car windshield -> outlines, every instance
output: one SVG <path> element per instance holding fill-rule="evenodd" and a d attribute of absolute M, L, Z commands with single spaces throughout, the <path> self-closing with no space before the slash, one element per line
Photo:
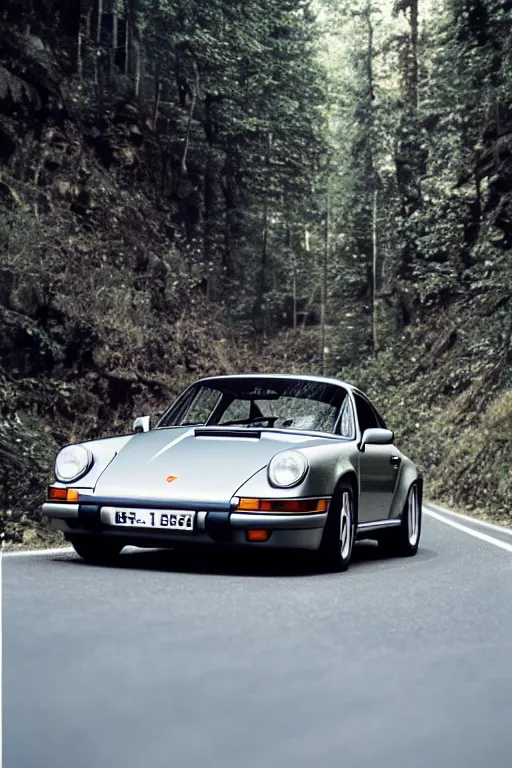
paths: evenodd
<path fill-rule="evenodd" d="M 249 379 L 228 379 L 203 382 L 193 386 L 184 398 L 180 398 L 164 417 L 158 426 L 163 427 L 193 425 L 224 425 L 257 426 L 333 433 L 343 404 L 347 395 L 343 388 L 329 383 L 293 379 L 275 379 L 254 377 Z"/>

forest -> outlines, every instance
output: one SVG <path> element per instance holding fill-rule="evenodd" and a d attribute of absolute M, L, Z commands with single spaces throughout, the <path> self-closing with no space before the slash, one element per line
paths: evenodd
<path fill-rule="evenodd" d="M 161 413 L 181 390 L 199 376 L 227 372 L 307 372 L 339 377 L 364 389 L 379 407 L 401 446 L 425 472 L 425 497 L 458 510 L 512 524 L 512 0 L 126 0 L 4 0 L 0 19 L 0 523 L 6 545 L 38 546 L 52 540 L 39 512 L 57 448 L 68 442 L 130 431 L 134 416 Z"/>

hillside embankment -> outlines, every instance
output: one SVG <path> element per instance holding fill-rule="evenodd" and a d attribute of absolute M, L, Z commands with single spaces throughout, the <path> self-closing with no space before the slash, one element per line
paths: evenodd
<path fill-rule="evenodd" d="M 65 64 L 40 40 L 2 29 L 2 49 L 13 66 L 0 66 L 0 523 L 6 544 L 32 546 L 60 540 L 41 520 L 39 511 L 57 449 L 65 443 L 129 431 L 133 417 L 145 413 L 159 414 L 185 386 L 201 375 L 261 370 L 319 372 L 318 354 L 320 335 L 318 327 L 284 331 L 262 341 L 227 321 L 223 306 L 211 303 L 204 291 L 203 277 L 176 225 L 176 204 L 163 199 L 152 175 L 153 161 L 159 150 L 157 140 L 134 104 L 118 102 L 101 119 L 85 106 L 79 91 L 66 79 Z M 419 464 L 425 475 L 427 497 L 458 509 L 511 524 L 512 520 L 512 431 L 511 286 L 498 287 L 447 301 L 445 308 L 422 312 L 375 357 L 359 340 L 367 337 L 369 311 L 354 304 L 343 310 L 327 330 L 327 372 L 360 386 L 373 398 L 396 433 L 397 444 Z"/>

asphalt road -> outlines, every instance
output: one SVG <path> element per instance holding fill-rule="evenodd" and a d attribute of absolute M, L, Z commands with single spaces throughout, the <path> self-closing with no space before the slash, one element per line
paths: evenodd
<path fill-rule="evenodd" d="M 346 574 L 312 574 L 296 568 L 234 559 L 186 560 L 169 553 L 124 554 L 119 568 L 88 567 L 71 554 L 3 558 L 4 736 L 4 768 L 266 768 L 511 768 L 512 754 L 512 536 L 474 525 L 472 529 L 508 544 L 503 548 L 427 517 L 419 554 L 410 560 L 378 559 L 374 545 L 358 544 L 354 563 Z"/>

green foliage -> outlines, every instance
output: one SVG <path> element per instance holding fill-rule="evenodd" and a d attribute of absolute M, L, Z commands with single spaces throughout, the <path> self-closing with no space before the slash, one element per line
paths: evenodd
<path fill-rule="evenodd" d="M 336 245 L 331 261 L 334 295 L 360 296 L 369 299 L 372 282 L 390 301 L 398 325 L 469 292 L 501 291 L 512 279 L 509 253 L 512 243 L 510 178 L 512 170 L 512 116 L 510 104 L 512 34 L 500 3 L 482 4 L 453 0 L 439 13 L 422 9 L 421 24 L 416 20 L 416 2 L 397 3 L 392 14 L 384 3 L 362 0 L 348 10 L 333 4 L 326 12 L 326 38 L 330 72 L 330 107 L 332 144 L 334 148 L 333 239 Z M 371 201 L 377 187 L 376 207 L 372 217 Z"/>
<path fill-rule="evenodd" d="M 304 226 L 315 213 L 310 211 L 313 180 L 325 145 L 320 107 L 323 102 L 322 73 L 315 56 L 315 29 L 308 11 L 309 2 L 292 3 L 287 0 L 256 0 L 240 3 L 218 0 L 214 3 L 149 0 L 141 6 L 144 30 L 142 40 L 149 59 L 147 76 L 141 94 L 148 103 L 157 80 L 163 88 L 158 130 L 161 141 L 169 140 L 169 131 L 181 134 L 183 151 L 174 161 L 178 169 L 178 185 L 191 178 L 202 200 L 195 215 L 202 225 L 188 230 L 210 267 L 208 276 L 209 294 L 218 299 L 224 296 L 229 307 L 238 300 L 241 284 L 247 297 L 245 316 L 267 325 L 266 295 L 276 281 L 280 262 L 291 229 Z M 170 108 L 172 101 L 190 118 L 180 127 Z M 269 237 L 276 257 L 270 258 Z"/>
<path fill-rule="evenodd" d="M 396 435 L 397 445 L 418 464 L 424 475 L 427 499 L 508 524 L 512 523 L 511 421 L 512 369 L 509 356 L 511 303 L 494 310 L 484 299 L 472 301 L 463 297 L 443 313 L 428 317 L 428 321 L 410 326 L 383 351 L 359 364 L 345 367 L 339 375 L 361 387 L 372 397 Z"/>

